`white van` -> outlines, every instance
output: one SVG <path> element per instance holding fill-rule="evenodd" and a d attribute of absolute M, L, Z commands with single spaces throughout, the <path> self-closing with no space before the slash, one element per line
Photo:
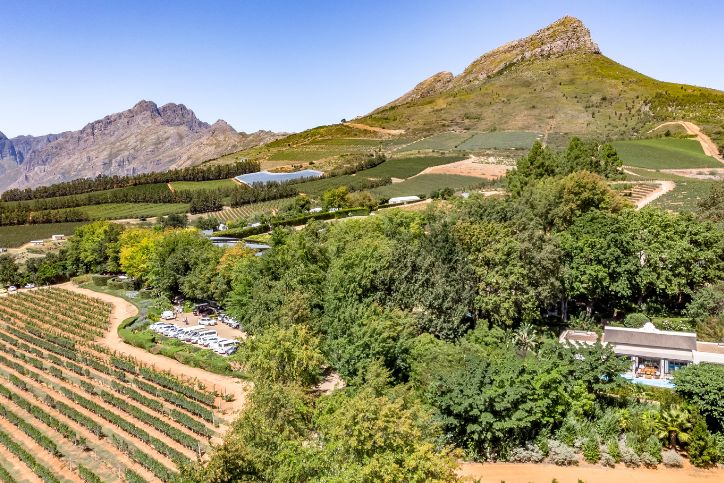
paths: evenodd
<path fill-rule="evenodd" d="M 238 345 L 239 341 L 231 339 L 222 340 L 217 342 L 215 346 L 215 352 L 219 354 L 223 354 L 229 349 Z"/>
<path fill-rule="evenodd" d="M 172 311 L 168 310 L 164 311 L 163 311 L 161 315 L 161 319 L 166 320 L 172 320 L 176 318 L 176 314 Z"/>
<path fill-rule="evenodd" d="M 200 341 L 204 338 L 208 336 L 216 336 L 217 334 L 215 330 L 204 330 L 193 333 L 190 342 L 195 343 L 200 343 Z"/>
<path fill-rule="evenodd" d="M 205 327 L 198 325 L 197 326 L 187 327 L 182 328 L 176 335 L 176 338 L 183 341 L 188 341 L 195 333 L 206 329 Z"/>

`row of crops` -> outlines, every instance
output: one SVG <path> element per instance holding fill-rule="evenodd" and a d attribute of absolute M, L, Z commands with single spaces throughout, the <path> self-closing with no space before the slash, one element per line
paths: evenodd
<path fill-rule="evenodd" d="M 63 481 L 170 481 L 176 477 L 181 466 L 200 460 L 210 446 L 210 439 L 219 435 L 219 425 L 226 422 L 218 418 L 216 408 L 217 397 L 195 381 L 182 380 L 171 374 L 158 371 L 133 359 L 113 352 L 96 342 L 108 330 L 111 306 L 95 299 L 57 288 L 35 290 L 0 298 L 0 451 L 12 458 L 0 458 L 0 482 L 37 478 L 48 482 Z"/>

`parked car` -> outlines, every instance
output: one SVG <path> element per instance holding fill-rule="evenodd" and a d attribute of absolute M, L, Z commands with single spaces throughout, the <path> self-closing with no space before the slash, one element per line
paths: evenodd
<path fill-rule="evenodd" d="M 32 289 L 36 287 L 37 286 L 33 283 L 28 283 L 23 287 L 26 289 Z"/>
<path fill-rule="evenodd" d="M 161 319 L 166 320 L 171 320 L 176 318 L 176 313 L 175 315 L 174 311 L 168 310 L 164 311 L 163 311 L 161 315 Z"/>
<path fill-rule="evenodd" d="M 17 287 L 13 285 L 9 286 L 8 289 L 7 289 L 9 293 L 12 293 L 17 291 Z"/>
<path fill-rule="evenodd" d="M 229 348 L 238 346 L 239 342 L 237 340 L 229 339 L 216 343 L 216 347 L 215 352 L 219 354 L 225 354 Z"/>
<path fill-rule="evenodd" d="M 238 329 L 240 328 L 240 324 L 238 322 L 234 321 L 231 321 L 227 323 L 228 326 L 233 329 Z"/>
<path fill-rule="evenodd" d="M 238 347 L 239 346 L 235 345 L 230 347 L 223 353 L 224 356 L 228 356 L 232 355 L 238 351 Z"/>
<path fill-rule="evenodd" d="M 199 339 L 197 343 L 205 347 L 209 347 L 210 344 L 218 340 L 219 336 L 214 332 L 214 334 L 208 334 L 201 337 Z"/>
<path fill-rule="evenodd" d="M 209 317 L 202 317 L 198 322 L 199 325 L 208 326 L 214 326 L 217 324 L 216 320 Z"/>

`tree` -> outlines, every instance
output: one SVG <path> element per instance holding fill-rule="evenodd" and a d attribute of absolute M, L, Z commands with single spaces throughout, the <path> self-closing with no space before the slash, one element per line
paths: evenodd
<path fill-rule="evenodd" d="M 724 429 L 724 400 L 722 396 L 724 392 L 724 366 L 707 363 L 692 364 L 675 371 L 673 376 L 676 392 L 684 398 L 687 402 L 693 406 L 705 417 L 710 428 L 716 432 Z"/>
<path fill-rule="evenodd" d="M 696 414 L 694 424 L 689 436 L 687 448 L 687 452 L 692 465 L 699 467 L 710 467 L 715 465 L 719 456 L 717 451 L 716 444 L 708 430 L 704 419 Z"/>
<path fill-rule="evenodd" d="M 678 446 L 688 443 L 692 426 L 692 421 L 691 413 L 686 409 L 675 405 L 666 410 L 660 412 L 656 426 L 657 436 L 666 443 L 669 448 L 674 449 Z"/>
<path fill-rule="evenodd" d="M 287 384 L 294 383 L 303 386 L 311 386 L 318 382 L 323 357 L 319 349 L 320 340 L 312 335 L 308 327 L 301 325 L 293 325 L 287 328 L 271 327 L 262 334 L 247 339 L 242 348 L 239 358 L 256 380 L 263 380 L 278 384 Z"/>
<path fill-rule="evenodd" d="M 182 228 L 187 226 L 188 222 L 188 217 L 184 214 L 170 214 L 164 217 L 161 217 L 160 221 L 160 225 L 164 228 Z"/>
<path fill-rule="evenodd" d="M 698 210 L 698 215 L 702 218 L 717 223 L 724 222 L 724 181 L 720 181 L 714 184 L 707 196 L 697 202 Z"/>
<path fill-rule="evenodd" d="M 0 255 L 0 284 L 7 286 L 12 285 L 17 283 L 19 276 L 19 269 L 13 258 L 9 254 Z"/>
<path fill-rule="evenodd" d="M 347 186 L 339 186 L 339 187 L 328 190 L 323 193 L 321 198 L 324 209 L 337 208 L 342 208 L 347 206 L 347 198 L 349 194 L 349 190 Z"/>
<path fill-rule="evenodd" d="M 513 339 L 516 346 L 524 353 L 530 352 L 534 351 L 537 345 L 537 334 L 532 325 L 528 323 L 524 323 L 514 332 Z"/>
<path fill-rule="evenodd" d="M 194 225 L 201 230 L 216 230 L 220 223 L 219 219 L 213 216 L 207 216 L 199 218 Z"/>
<path fill-rule="evenodd" d="M 143 228 L 131 228 L 124 231 L 119 238 L 120 251 L 119 258 L 119 265 L 121 270 L 131 277 L 143 282 L 147 281 L 148 275 L 150 268 L 150 261 L 157 243 L 163 238 L 163 234 L 155 230 Z"/>
<path fill-rule="evenodd" d="M 114 272 L 118 270 L 119 247 L 118 243 L 120 235 L 123 229 L 120 225 L 105 221 L 96 221 L 82 226 L 76 229 L 73 236 L 67 241 L 67 262 L 71 273 L 89 273 Z"/>

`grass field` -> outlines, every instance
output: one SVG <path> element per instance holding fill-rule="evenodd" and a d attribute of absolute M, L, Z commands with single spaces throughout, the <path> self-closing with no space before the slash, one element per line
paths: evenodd
<path fill-rule="evenodd" d="M 429 155 L 425 156 L 420 156 L 397 158 L 393 158 L 373 168 L 357 173 L 357 176 L 363 175 L 370 178 L 382 178 L 387 177 L 405 179 L 420 173 L 425 169 L 429 167 L 447 164 L 465 159 L 465 155 L 450 155 L 444 156 Z"/>
<path fill-rule="evenodd" d="M 208 189 L 231 188 L 239 185 L 230 179 L 223 179 L 221 180 L 199 181 L 198 182 L 190 181 L 180 181 L 171 183 L 171 187 L 176 191 L 191 191 Z"/>
<path fill-rule="evenodd" d="M 624 165 L 655 169 L 674 169 L 722 167 L 722 163 L 704 154 L 699 143 L 691 139 L 661 138 L 659 139 L 651 139 L 624 141 L 618 141 L 613 143 Z"/>
<path fill-rule="evenodd" d="M 269 214 L 290 202 L 293 198 L 284 198 L 282 199 L 274 200 L 250 204 L 239 207 L 226 209 L 221 211 L 204 214 L 203 216 L 211 216 L 215 217 L 221 221 L 226 222 L 242 219 L 249 219 L 257 215 L 265 214 Z"/>
<path fill-rule="evenodd" d="M 171 214 L 188 212 L 189 208 L 189 203 L 112 203 L 108 204 L 93 205 L 79 208 L 92 219 L 115 219 L 138 218 L 146 218 L 164 216 Z"/>
<path fill-rule="evenodd" d="M 387 198 L 399 196 L 418 195 L 422 194 L 427 195 L 436 190 L 447 187 L 455 189 L 462 189 L 479 184 L 484 181 L 479 178 L 459 175 L 439 174 L 424 174 L 406 180 L 402 182 L 389 185 L 374 189 L 372 192 L 379 196 Z"/>
<path fill-rule="evenodd" d="M 7 226 L 0 226 L 0 247 L 11 248 L 15 248 L 36 239 L 48 239 L 54 234 L 59 234 L 70 235 L 78 227 L 84 224 L 84 222 L 70 222 L 66 223 L 42 224 L 31 225 Z"/>
<path fill-rule="evenodd" d="M 531 132 L 519 131 L 495 131 L 497 132 L 477 133 L 459 145 L 456 149 L 460 150 L 471 151 L 490 149 L 529 149 L 539 134 Z"/>
<path fill-rule="evenodd" d="M 714 181 L 691 179 L 690 177 L 675 181 L 677 186 L 670 192 L 653 201 L 652 206 L 654 206 L 677 212 L 692 212 L 697 210 L 697 202 L 708 195 L 710 191 L 716 182 Z"/>

